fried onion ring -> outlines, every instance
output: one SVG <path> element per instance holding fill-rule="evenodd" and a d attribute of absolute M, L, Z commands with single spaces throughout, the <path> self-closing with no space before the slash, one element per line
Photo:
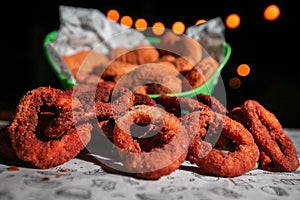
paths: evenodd
<path fill-rule="evenodd" d="M 61 164 L 74 158 L 86 145 L 90 141 L 92 125 L 87 123 L 76 125 L 72 117 L 72 98 L 63 91 L 62 90 L 50 87 L 39 87 L 39 88 L 28 91 L 21 99 L 18 105 L 13 119 L 7 129 L 10 135 L 12 145 L 18 157 L 24 161 L 32 163 L 35 166 L 39 168 L 50 168 Z M 59 121 L 64 121 L 64 125 L 60 127 L 59 125 L 56 130 L 58 133 L 55 138 L 48 138 L 38 131 L 40 113 L 44 111 L 44 110 L 53 112 L 55 116 L 55 119 L 59 119 Z"/>
<path fill-rule="evenodd" d="M 299 166 L 299 161 L 294 144 L 291 140 L 286 134 L 283 128 L 275 115 L 271 112 L 265 108 L 258 102 L 254 100 L 246 100 L 239 108 L 235 108 L 230 111 L 230 116 L 234 119 L 242 123 L 252 134 L 260 150 L 259 168 L 264 170 L 271 171 L 282 171 L 291 172 L 296 170 Z"/>
<path fill-rule="evenodd" d="M 169 174 L 178 168 L 185 159 L 190 141 L 183 126 L 181 126 L 179 118 L 175 117 L 173 114 L 169 113 L 158 107 L 145 105 L 135 105 L 124 115 L 116 120 L 116 124 L 114 130 L 113 140 L 118 149 L 119 154 L 124 166 L 125 170 L 137 177 L 147 179 L 159 179 L 161 176 Z"/>
<path fill-rule="evenodd" d="M 195 138 L 192 144 L 190 145 L 187 158 L 191 163 L 196 163 L 200 170 L 204 170 L 210 174 L 223 177 L 235 177 L 243 174 L 253 169 L 259 157 L 259 151 L 250 132 L 241 124 L 225 115 L 204 109 L 203 110 L 191 113 L 183 117 L 182 123 L 187 126 L 187 132 L 195 134 Z M 236 149 L 233 151 L 224 151 L 224 150 L 215 148 L 209 141 L 211 136 L 217 135 L 220 132 L 227 136 L 236 143 Z M 194 127 L 198 127 L 196 133 Z M 198 126 L 194 123 L 198 121 Z"/>

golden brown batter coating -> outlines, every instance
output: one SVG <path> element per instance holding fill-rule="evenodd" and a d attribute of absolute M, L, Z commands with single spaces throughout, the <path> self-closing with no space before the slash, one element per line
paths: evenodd
<path fill-rule="evenodd" d="M 241 124 L 222 114 L 211 112 L 213 111 L 207 112 L 205 109 L 200 111 L 194 112 L 183 117 L 182 123 L 186 125 L 188 133 L 196 133 L 196 138 L 189 148 L 187 159 L 192 163 L 197 164 L 199 168 L 213 175 L 224 177 L 234 177 L 239 176 L 253 169 L 255 166 L 259 158 L 259 150 L 250 132 Z M 214 137 L 218 137 L 220 133 L 225 135 L 237 144 L 237 148 L 229 152 L 214 147 L 215 145 L 208 141 L 214 140 Z M 198 127 L 197 132 L 193 132 L 197 126 Z M 194 119 L 199 119 L 198 122 Z M 193 130 L 189 129 L 190 126 Z M 213 147 L 210 147 L 211 144 Z"/>
<path fill-rule="evenodd" d="M 174 46 L 177 41 L 181 39 L 180 36 L 179 36 L 172 31 L 167 31 L 161 36 L 160 41 L 158 45 L 158 49 L 161 55 L 172 55 L 177 57 L 176 50 L 175 52 Z"/>
<path fill-rule="evenodd" d="M 146 63 L 148 64 L 141 65 L 131 70 L 124 76 L 120 79 L 117 84 L 121 86 L 126 87 L 133 91 L 141 86 L 147 85 L 147 93 L 157 94 L 168 93 L 180 93 L 182 88 L 181 79 L 178 78 L 179 72 L 169 67 L 166 67 L 157 63 Z"/>
<path fill-rule="evenodd" d="M 39 88 L 28 91 L 21 99 L 16 109 L 15 115 L 12 121 L 9 125 L 7 129 L 10 135 L 12 145 L 18 157 L 24 161 L 32 163 L 35 166 L 39 168 L 50 168 L 61 164 L 72 159 L 81 151 L 90 140 L 91 136 L 92 125 L 88 123 L 76 124 L 72 116 L 73 107 L 73 102 L 69 95 L 61 90 L 49 87 L 39 87 Z M 39 117 L 43 111 L 50 111 L 54 113 L 54 119 L 51 120 L 50 127 L 52 122 L 58 125 L 54 131 L 56 131 L 55 137 L 50 138 L 44 135 L 42 130 L 39 132 Z"/>
<path fill-rule="evenodd" d="M 299 167 L 299 162 L 294 144 L 291 140 L 286 134 L 283 128 L 275 115 L 262 106 L 261 104 L 254 100 L 247 100 L 240 106 L 242 107 L 231 109 L 229 116 L 243 124 L 252 134 L 259 148 L 261 153 L 260 158 L 259 168 L 270 171 L 285 171 L 289 172 L 294 171 Z"/>
<path fill-rule="evenodd" d="M 98 68 L 98 70 L 97 74 L 101 75 L 101 79 L 102 78 L 107 81 L 111 81 L 116 83 L 120 78 L 120 77 L 136 67 L 138 66 L 136 64 L 132 64 L 125 62 L 123 62 L 116 60 L 108 63 L 106 64 L 108 65 L 103 65 L 103 68 Z"/>
<path fill-rule="evenodd" d="M 116 125 L 114 129 L 114 134 L 113 139 L 115 144 L 118 148 L 119 153 L 124 166 L 124 170 L 132 174 L 137 177 L 148 179 L 158 179 L 163 176 L 171 173 L 177 169 L 185 159 L 190 140 L 185 130 L 180 124 L 179 119 L 170 113 L 166 112 L 162 109 L 154 106 L 138 105 L 131 108 L 132 109 L 123 116 L 116 120 Z"/>
<path fill-rule="evenodd" d="M 192 70 L 191 70 L 185 74 L 185 79 L 188 81 L 183 82 L 183 89 L 184 91 L 189 90 L 192 86 L 192 88 L 196 88 L 200 86 L 206 82 L 212 75 L 217 69 L 219 65 L 217 61 L 211 57 L 206 57 L 194 66 Z"/>
<path fill-rule="evenodd" d="M 140 45 L 136 45 L 133 49 L 127 49 L 123 47 L 119 47 L 115 49 L 112 49 L 109 55 L 109 59 L 110 57 L 112 61 L 118 61 L 135 65 L 139 65 L 147 63 L 149 63 L 157 61 L 159 57 L 159 53 L 157 49 L 153 46 L 149 44 L 138 44 Z"/>
<path fill-rule="evenodd" d="M 176 68 L 180 73 L 184 74 L 190 71 L 195 65 L 195 61 L 191 57 L 187 56 L 181 57 L 182 56 L 178 57 L 173 61 L 175 62 L 173 62 Z"/>
<path fill-rule="evenodd" d="M 203 55 L 202 48 L 201 44 L 199 42 L 192 38 L 187 36 L 184 36 L 174 44 L 174 53 L 181 57 L 185 57 L 187 56 L 191 58 L 195 63 L 197 63 L 201 60 Z"/>
<path fill-rule="evenodd" d="M 65 63 L 72 73 L 76 80 L 80 83 L 86 83 L 88 80 L 90 75 L 95 75 L 94 70 L 98 67 L 107 62 L 108 62 L 108 58 L 105 55 L 95 51 L 91 50 L 83 50 L 70 55 L 66 55 L 62 56 L 62 58 Z"/>

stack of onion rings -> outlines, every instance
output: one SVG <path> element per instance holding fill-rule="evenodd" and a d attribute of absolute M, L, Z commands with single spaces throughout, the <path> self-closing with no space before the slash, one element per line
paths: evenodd
<path fill-rule="evenodd" d="M 200 173 L 224 177 L 233 177 L 241 175 L 253 169 L 258 161 L 260 170 L 294 172 L 299 166 L 299 162 L 295 148 L 291 140 L 287 136 L 274 114 L 264 108 L 256 101 L 248 100 L 241 106 L 228 111 L 224 105 L 215 97 L 202 94 L 197 95 L 193 98 L 178 97 L 162 95 L 154 99 L 146 95 L 133 93 L 127 88 L 117 86 L 110 82 L 101 82 L 96 84 L 77 85 L 65 91 L 49 87 L 41 87 L 27 92 L 22 98 L 17 106 L 12 122 L 6 127 L 0 130 L 0 156 L 5 158 L 25 161 L 39 168 L 50 168 L 64 163 L 78 155 L 90 143 L 92 136 L 99 135 L 102 139 L 106 137 L 108 143 L 102 146 L 106 148 L 111 160 L 115 159 L 123 164 L 118 170 L 139 178 L 150 179 L 157 179 L 178 169 L 185 160 L 197 165 Z M 93 130 L 103 134 L 91 134 Z"/>

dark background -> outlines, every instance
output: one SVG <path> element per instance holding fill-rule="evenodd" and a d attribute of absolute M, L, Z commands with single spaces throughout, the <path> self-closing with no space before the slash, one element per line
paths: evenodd
<path fill-rule="evenodd" d="M 1 50 L 0 109 L 9 110 L 14 109 L 22 95 L 27 91 L 41 86 L 50 85 L 54 87 L 60 87 L 58 80 L 52 71 L 44 55 L 42 44 L 44 38 L 50 31 L 59 29 L 59 5 L 65 5 L 92 8 L 96 8 L 105 13 L 110 9 L 117 9 L 121 15 L 128 15 L 135 19 L 142 17 L 148 21 L 149 26 L 157 21 L 163 22 L 167 28 L 171 28 L 172 23 L 180 19 L 188 26 L 194 25 L 198 19 L 203 18 L 208 20 L 220 16 L 224 21 L 229 14 L 236 13 L 241 17 L 241 25 L 236 29 L 226 29 L 225 36 L 232 49 L 231 56 L 221 75 L 226 91 L 227 105 L 228 109 L 240 105 L 247 99 L 255 99 L 268 109 L 273 112 L 284 127 L 295 127 L 300 128 L 299 118 L 300 112 L 300 98 L 299 89 L 300 83 L 298 75 L 299 60 L 299 35 L 297 31 L 299 23 L 299 16 L 295 5 L 289 1 L 277 1 L 273 0 L 255 1 L 226 0 L 210 1 L 196 1 L 186 0 L 179 4 L 172 1 L 163 1 L 167 6 L 160 5 L 162 1 L 152 0 L 143 1 L 121 0 L 75 0 L 69 1 L 46 0 L 37 2 L 23 1 L 19 2 L 13 1 L 8 1 L 6 6 L 2 6 L 1 13 Z M 247 63 L 251 68 L 250 76 L 240 77 L 242 84 L 237 90 L 229 87 L 229 80 L 233 77 L 238 77 L 236 71 L 237 65 Z M 268 5 L 276 3 L 281 9 L 280 17 L 274 21 L 266 21 L 263 17 L 263 11 Z"/>

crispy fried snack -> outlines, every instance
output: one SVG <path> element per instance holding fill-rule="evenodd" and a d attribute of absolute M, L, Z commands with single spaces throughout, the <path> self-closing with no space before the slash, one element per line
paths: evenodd
<path fill-rule="evenodd" d="M 206 82 L 217 69 L 219 65 L 217 61 L 211 57 L 205 57 L 188 72 L 185 75 L 186 82 L 183 82 L 183 90 L 189 90 L 192 86 L 192 88 L 196 88 L 200 86 Z"/>
<path fill-rule="evenodd" d="M 159 97 L 155 98 L 156 103 L 163 107 L 166 111 L 171 113 L 180 118 L 181 117 L 187 113 L 188 113 L 201 110 L 202 108 L 203 110 L 203 104 L 199 104 L 199 102 L 194 98 L 189 98 L 173 96 L 161 95 Z"/>
<path fill-rule="evenodd" d="M 113 113 L 110 102 L 113 89 L 114 89 L 115 83 L 110 81 L 105 81 L 101 82 L 98 82 L 98 84 L 82 84 L 76 85 L 70 88 L 66 92 L 67 94 L 79 100 L 82 109 L 77 112 L 73 112 L 75 118 L 77 122 L 80 121 L 88 121 L 97 117 L 109 117 L 113 115 Z"/>
<path fill-rule="evenodd" d="M 202 48 L 201 44 L 196 40 L 192 38 L 187 36 L 184 36 L 180 38 L 182 39 L 176 41 L 174 45 L 174 49 L 176 54 L 181 57 L 190 57 L 191 59 L 194 63 L 198 63 L 202 58 L 203 55 Z"/>
<path fill-rule="evenodd" d="M 181 92 L 182 80 L 178 78 L 179 72 L 169 67 L 166 67 L 157 63 L 146 63 L 148 64 L 141 65 L 131 70 L 124 76 L 118 81 L 117 85 L 129 88 L 130 90 L 135 91 L 138 87 L 146 85 L 147 94 L 153 93 L 152 94 L 179 93 Z"/>
<path fill-rule="evenodd" d="M 30 162 L 35 166 L 39 168 L 50 168 L 61 164 L 75 157 L 85 146 L 90 141 L 91 135 L 92 125 L 88 123 L 76 124 L 72 117 L 72 107 L 73 99 L 62 90 L 49 87 L 39 87 L 39 88 L 28 91 L 22 98 L 17 106 L 14 118 L 7 128 L 10 135 L 12 146 L 16 153 L 17 157 L 26 162 Z M 39 130 L 40 116 L 45 111 L 54 113 L 51 122 L 55 122 L 56 126 L 55 130 L 57 133 L 50 137 L 41 130 Z"/>
<path fill-rule="evenodd" d="M 109 56 L 112 60 L 113 61 L 118 61 L 135 65 L 139 65 L 147 63 L 149 63 L 157 61 L 159 57 L 159 53 L 157 49 L 153 46 L 149 44 L 138 44 L 140 45 L 136 45 L 133 49 L 128 49 L 124 47 L 117 47 L 116 49 L 112 49 L 109 55 Z"/>
<path fill-rule="evenodd" d="M 105 55 L 95 51 L 91 50 L 83 50 L 78 52 L 71 55 L 66 55 L 62 56 L 62 58 L 65 63 L 72 73 L 76 80 L 80 83 L 86 83 L 91 82 L 91 76 L 93 77 L 93 81 L 97 82 L 100 78 L 96 76 L 95 70 L 100 66 L 108 62 L 108 58 Z"/>
<path fill-rule="evenodd" d="M 259 151 L 250 132 L 241 124 L 225 115 L 211 111 L 209 108 L 204 106 L 205 109 L 185 115 L 182 120 L 182 124 L 186 126 L 189 133 L 195 134 L 195 139 L 192 143 L 189 148 L 188 154 L 186 159 L 193 163 L 197 164 L 200 170 L 202 170 L 209 174 L 224 177 L 235 177 L 243 174 L 253 169 L 254 168 L 259 157 Z M 213 141 L 221 135 L 219 134 L 224 134 L 236 144 L 235 148 L 227 151 L 214 147 Z"/>
<path fill-rule="evenodd" d="M 185 56 L 181 57 L 182 56 L 178 57 L 173 61 L 173 62 L 176 68 L 180 73 L 184 74 L 191 70 L 195 65 L 196 64 L 193 58 L 189 56 Z"/>
<path fill-rule="evenodd" d="M 180 36 L 176 35 L 173 31 L 167 31 L 161 36 L 160 41 L 158 45 L 158 49 L 161 55 L 171 55 L 176 57 L 178 56 L 175 52 L 174 46 L 177 41 L 181 39 Z"/>
<path fill-rule="evenodd" d="M 108 58 L 112 61 L 128 62 L 126 60 L 126 56 L 122 56 L 128 53 L 129 51 L 130 50 L 123 46 L 119 46 L 114 48 L 113 48 L 109 51 Z"/>
<path fill-rule="evenodd" d="M 203 103 L 208 106 L 215 112 L 223 114 L 228 114 L 228 111 L 226 107 L 215 97 L 214 96 L 201 93 L 199 94 L 197 94 L 196 97 L 198 101 Z"/>
<path fill-rule="evenodd" d="M 116 120 L 114 131 L 113 141 L 118 148 L 118 151 L 126 171 L 136 177 L 147 179 L 158 179 L 163 176 L 171 173 L 178 168 L 185 159 L 190 140 L 186 132 L 180 124 L 179 119 L 170 113 L 166 112 L 162 109 L 154 106 L 142 105 L 137 105 L 130 108 L 132 109 Z"/>
<path fill-rule="evenodd" d="M 173 32 L 172 31 L 168 31 L 161 37 L 158 46 L 159 51 L 162 56 L 166 55 L 170 55 L 176 57 L 189 57 L 189 58 L 192 62 L 193 63 L 197 63 L 201 60 L 203 55 L 202 48 L 201 44 L 199 42 L 192 38 L 187 36 L 182 36 L 182 37 L 177 35 Z"/>
<path fill-rule="evenodd" d="M 294 144 L 291 140 L 286 134 L 276 116 L 265 108 L 258 102 L 254 100 L 246 100 L 240 107 L 234 108 L 230 111 L 229 116 L 243 124 L 252 134 L 260 150 L 259 168 L 270 171 L 284 171 L 288 172 L 295 171 L 299 166 L 299 162 Z"/>
<path fill-rule="evenodd" d="M 126 63 L 128 62 L 124 62 L 117 60 L 113 60 L 115 61 L 109 62 L 108 61 L 107 65 L 103 64 L 101 68 L 98 68 L 96 73 L 103 79 L 106 81 L 111 81 L 115 83 L 119 80 L 121 76 L 125 74 L 129 71 L 133 69 L 138 66 L 136 64 Z"/>
<path fill-rule="evenodd" d="M 134 93 L 134 100 L 133 105 L 144 105 L 155 106 L 156 104 L 155 100 L 149 97 L 148 95 L 136 93 L 135 95 Z"/>

